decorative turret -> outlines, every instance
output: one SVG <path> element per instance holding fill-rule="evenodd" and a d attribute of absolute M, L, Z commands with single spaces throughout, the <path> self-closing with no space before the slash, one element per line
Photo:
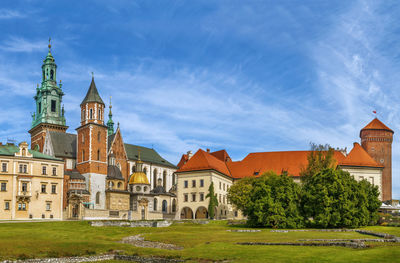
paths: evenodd
<path fill-rule="evenodd" d="M 384 124 L 377 118 L 375 118 L 360 131 L 361 145 L 374 160 L 379 164 L 384 166 L 382 174 L 382 201 L 392 200 L 392 144 L 394 131 L 389 128 Z"/>
<path fill-rule="evenodd" d="M 113 133 L 114 135 L 114 123 L 112 119 L 112 110 L 111 95 L 110 97 L 109 114 L 108 113 L 109 120 L 108 118 L 107 124 L 108 136 L 112 135 Z"/>
<path fill-rule="evenodd" d="M 150 191 L 150 184 L 148 179 L 146 175 L 143 171 L 143 163 L 140 158 L 140 150 L 139 153 L 138 159 L 136 162 L 136 170 L 131 176 L 129 182 L 130 188 L 129 188 L 131 192 L 138 193 L 149 193 Z"/>
<path fill-rule="evenodd" d="M 42 64 L 42 80 L 39 87 L 39 83 L 36 88 L 36 94 L 34 97 L 36 104 L 36 109 L 34 113 L 32 113 L 32 123 L 30 132 L 31 134 L 31 147 L 39 151 L 43 151 L 43 142 L 45 134 L 44 130 L 50 130 L 64 132 L 67 130 L 66 122 L 63 108 L 61 107 L 62 103 L 62 98 L 64 94 L 62 90 L 61 79 L 59 85 L 57 85 L 56 75 L 57 66 L 51 52 L 51 43 L 49 38 L 48 53 Z"/>

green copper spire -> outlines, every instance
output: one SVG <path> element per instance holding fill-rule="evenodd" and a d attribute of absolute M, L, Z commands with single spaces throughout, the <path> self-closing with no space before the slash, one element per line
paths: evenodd
<path fill-rule="evenodd" d="M 109 136 L 113 134 L 114 134 L 114 123 L 112 119 L 112 111 L 111 96 L 110 97 L 109 114 L 108 113 L 109 119 L 107 123 L 107 127 L 108 133 Z"/>
<path fill-rule="evenodd" d="M 34 98 L 36 102 L 36 112 L 32 114 L 32 128 L 42 123 L 54 124 L 58 125 L 65 126 L 66 123 L 64 115 L 64 112 L 61 108 L 62 101 L 62 97 L 64 94 L 62 90 L 61 79 L 59 86 L 57 86 L 56 75 L 57 66 L 51 52 L 51 39 L 49 39 L 48 52 L 47 57 L 43 60 L 42 69 L 42 81 L 40 87 L 38 86 L 36 90 L 36 94 Z"/>

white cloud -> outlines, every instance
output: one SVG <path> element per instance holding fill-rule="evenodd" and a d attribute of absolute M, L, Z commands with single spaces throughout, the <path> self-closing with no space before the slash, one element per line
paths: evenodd
<path fill-rule="evenodd" d="M 7 19 L 24 18 L 25 16 L 25 15 L 19 12 L 20 11 L 5 9 L 0 9 L 0 19 Z"/>
<path fill-rule="evenodd" d="M 47 44 L 49 44 L 45 41 L 34 41 L 23 38 L 22 37 L 13 36 L 8 39 L 9 40 L 2 41 L 4 42 L 0 45 L 0 49 L 4 51 L 13 52 L 29 52 L 42 51 L 46 50 Z"/>

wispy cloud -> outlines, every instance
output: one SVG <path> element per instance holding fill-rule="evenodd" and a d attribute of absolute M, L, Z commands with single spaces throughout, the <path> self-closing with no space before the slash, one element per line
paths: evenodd
<path fill-rule="evenodd" d="M 21 37 L 13 36 L 8 39 L 4 41 L 0 44 L 0 49 L 4 51 L 13 52 L 30 52 L 41 51 L 45 50 L 45 49 L 47 45 L 46 41 L 40 40 L 42 41 L 35 41 L 23 38 Z"/>
<path fill-rule="evenodd" d="M 0 9 L 0 19 L 8 19 L 23 18 L 26 16 L 20 12 L 15 10 L 5 9 Z"/>

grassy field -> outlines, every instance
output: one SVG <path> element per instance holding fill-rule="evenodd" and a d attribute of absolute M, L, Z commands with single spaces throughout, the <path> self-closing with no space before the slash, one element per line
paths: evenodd
<path fill-rule="evenodd" d="M 371 247 L 366 249 L 357 249 L 338 247 L 309 247 L 287 246 L 244 246 L 235 244 L 239 242 L 253 241 L 268 242 L 294 242 L 300 239 L 333 239 L 372 238 L 355 232 L 300 232 L 278 233 L 270 232 L 270 229 L 261 229 L 261 232 L 250 233 L 228 232 L 229 229 L 238 229 L 238 227 L 229 226 L 223 221 L 216 221 L 206 225 L 187 223 L 175 224 L 166 228 L 139 228 L 117 227 L 91 227 L 88 222 L 77 221 L 73 222 L 0 223 L 0 259 L 18 259 L 42 257 L 54 257 L 88 255 L 105 253 L 115 250 L 123 251 L 128 254 L 163 256 L 186 259 L 196 262 L 202 260 L 228 260 L 232 262 L 367 262 L 394 262 L 400 258 L 400 243 L 370 243 Z M 140 248 L 127 244 L 116 243 L 124 237 L 142 233 L 146 240 L 170 243 L 184 247 L 183 250 L 173 251 L 149 248 Z M 400 236 L 400 228 L 392 227 L 366 227 L 367 230 L 392 234 Z"/>

